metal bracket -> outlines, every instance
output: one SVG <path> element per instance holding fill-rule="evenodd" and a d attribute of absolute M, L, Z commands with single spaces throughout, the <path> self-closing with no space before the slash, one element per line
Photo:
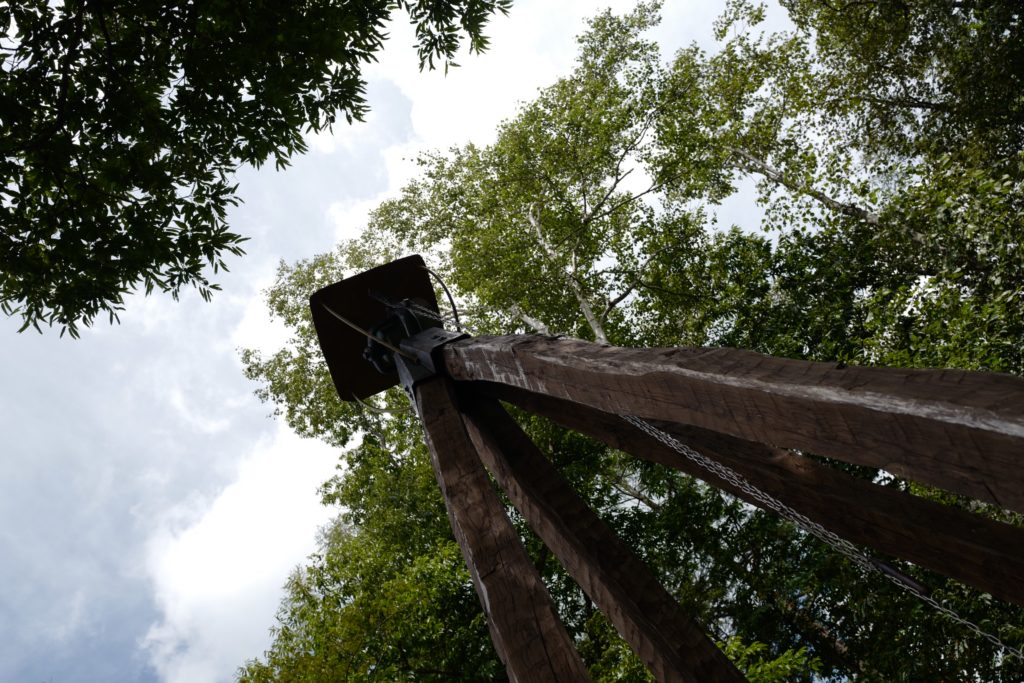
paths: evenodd
<path fill-rule="evenodd" d="M 394 354 L 394 358 L 400 384 L 413 402 L 415 407 L 414 387 L 425 379 L 436 376 L 433 371 L 398 354 Z"/>
<path fill-rule="evenodd" d="M 435 327 L 428 329 L 402 340 L 399 345 L 401 349 L 415 358 L 418 363 L 436 374 L 443 365 L 438 352 L 440 348 L 449 343 L 470 337 L 467 334 Z"/>
<path fill-rule="evenodd" d="M 420 382 L 443 372 L 444 366 L 440 354 L 440 349 L 447 344 L 470 337 L 468 334 L 436 328 L 430 328 L 401 341 L 399 345 L 402 351 L 412 356 L 414 361 L 399 354 L 393 354 L 401 385 L 412 398 L 413 389 Z"/>

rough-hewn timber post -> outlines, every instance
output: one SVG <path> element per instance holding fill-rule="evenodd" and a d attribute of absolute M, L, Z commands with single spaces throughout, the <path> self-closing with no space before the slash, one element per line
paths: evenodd
<path fill-rule="evenodd" d="M 589 675 L 558 616 L 551 599 L 494 490 L 468 436 L 455 400 L 451 381 L 441 376 L 421 381 L 415 389 L 417 407 L 424 426 L 433 466 L 445 500 L 451 525 L 462 551 L 484 610 L 496 650 L 506 666 L 511 681 L 522 682 L 589 681 Z"/>
<path fill-rule="evenodd" d="M 449 375 L 458 380 L 481 380 L 510 385 L 583 404 L 608 412 L 692 425 L 761 443 L 798 449 L 888 471 L 930 485 L 1024 512 L 1024 380 L 1007 375 L 961 371 L 852 367 L 776 358 L 734 349 L 673 348 L 669 349 L 628 349 L 602 346 L 576 340 L 521 335 L 501 337 L 479 337 L 451 344 L 443 350 Z"/>
<path fill-rule="evenodd" d="M 654 575 L 591 509 L 495 400 L 471 393 L 463 404 L 466 429 L 482 460 L 527 522 L 624 638 L 661 683 L 738 683 L 746 680 L 660 583 Z"/>
<path fill-rule="evenodd" d="M 709 457 L 737 471 L 753 485 L 848 540 L 906 560 L 974 586 L 1004 600 L 1024 606 L 1024 529 L 986 519 L 974 514 L 855 478 L 841 471 L 785 451 L 702 429 L 658 422 L 656 426 Z M 616 416 L 571 402 L 490 383 L 477 389 L 636 456 L 684 471 L 755 505 L 761 504 L 746 493 L 696 465 L 672 449 L 631 426 Z"/>

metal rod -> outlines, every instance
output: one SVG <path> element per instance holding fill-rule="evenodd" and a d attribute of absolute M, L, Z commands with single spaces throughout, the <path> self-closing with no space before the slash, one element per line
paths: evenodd
<path fill-rule="evenodd" d="M 462 332 L 464 331 L 459 318 L 457 308 L 453 297 L 451 293 L 443 280 L 436 272 L 425 266 L 421 266 L 425 271 L 435 278 L 442 288 L 448 299 L 452 309 L 453 317 L 457 331 Z"/>
<path fill-rule="evenodd" d="M 343 317 L 330 308 L 326 303 L 321 302 L 321 304 L 326 311 L 343 323 L 367 337 L 367 338 L 380 344 L 386 348 L 414 362 L 417 360 L 412 356 L 386 341 L 379 338 Z"/>

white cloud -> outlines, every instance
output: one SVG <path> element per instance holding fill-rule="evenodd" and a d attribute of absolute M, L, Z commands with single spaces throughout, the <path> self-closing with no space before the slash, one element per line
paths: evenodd
<path fill-rule="evenodd" d="M 230 420 L 225 417 L 211 417 L 201 410 L 196 410 L 194 406 L 187 400 L 181 387 L 173 386 L 168 389 L 168 400 L 176 415 L 188 426 L 204 434 L 212 434 L 224 431 L 230 426 Z"/>
<path fill-rule="evenodd" d="M 415 158 L 424 151 L 441 150 L 471 142 L 485 145 L 493 140 L 498 123 L 515 115 L 518 105 L 571 69 L 576 50 L 571 37 L 585 29 L 585 21 L 596 9 L 588 0 L 570 2 L 517 4 L 508 17 L 495 17 L 487 30 L 492 46 L 482 55 L 459 54 L 457 60 L 462 66 L 448 70 L 420 71 L 415 53 L 405 46 L 414 44 L 414 32 L 402 13 L 387 26 L 390 36 L 387 48 L 378 55 L 379 61 L 370 65 L 365 73 L 372 87 L 391 86 L 411 102 L 412 138 L 390 138 L 378 128 L 388 120 L 382 103 L 373 101 L 366 122 L 359 127 L 337 126 L 334 133 L 321 133 L 305 137 L 315 152 L 332 153 L 341 148 L 351 150 L 357 136 L 370 136 L 380 143 L 375 153 L 384 162 L 387 180 L 385 189 L 371 196 L 351 197 L 332 203 L 328 211 L 338 240 L 355 238 L 366 225 L 368 214 L 384 200 L 397 195 L 401 188 L 420 173 Z M 630 0 L 619 0 L 611 4 L 616 11 L 626 12 L 635 4 Z"/>
<path fill-rule="evenodd" d="M 564 0 L 560 2 L 516 3 L 507 17 L 494 17 L 486 30 L 491 43 L 488 51 L 480 55 L 460 54 L 456 60 L 461 66 L 445 73 L 443 69 L 420 73 L 415 54 L 399 46 L 412 45 L 415 39 L 411 26 L 403 19 L 389 25 L 389 48 L 380 55 L 380 61 L 367 70 L 369 76 L 393 80 L 413 103 L 412 118 L 417 136 L 432 147 L 443 148 L 468 142 L 486 143 L 492 140 L 499 122 L 514 115 L 517 103 L 531 99 L 538 88 L 548 85 L 570 70 L 577 49 L 572 37 L 585 30 L 585 19 L 604 6 L 611 6 L 615 12 L 626 12 L 636 4 L 631 0 L 617 0 L 596 5 L 589 0 Z"/>
<path fill-rule="evenodd" d="M 412 103 L 411 117 L 417 141 L 426 148 L 443 149 L 472 141 L 480 145 L 493 141 L 498 123 L 514 116 L 519 103 L 531 100 L 539 89 L 547 86 L 571 71 L 577 52 L 575 37 L 587 29 L 586 21 L 605 7 L 620 15 L 635 8 L 636 0 L 606 0 L 598 4 L 588 0 L 563 0 L 559 2 L 517 2 L 507 17 L 495 16 L 485 30 L 491 42 L 488 51 L 479 55 L 459 54 L 455 60 L 461 65 L 446 72 L 442 69 L 420 72 L 415 54 L 404 46 L 414 44 L 415 37 L 411 26 L 400 12 L 388 28 L 390 37 L 387 47 L 366 71 L 368 78 L 391 80 Z M 713 47 L 712 22 L 723 8 L 713 3 L 667 3 L 662 10 L 662 23 L 652 31 L 651 38 L 660 44 L 664 59 L 670 59 L 676 50 L 694 41 L 706 48 Z M 774 6 L 765 25 L 771 28 L 785 28 L 788 24 L 784 13 Z"/>
<path fill-rule="evenodd" d="M 378 206 L 385 195 L 380 195 L 369 199 L 347 199 L 332 203 L 328 209 L 328 214 L 335 227 L 335 236 L 338 241 L 354 239 L 361 234 L 367 223 L 369 213 Z"/>
<path fill-rule="evenodd" d="M 356 198 L 346 198 L 332 203 L 328 209 L 328 215 L 334 225 L 335 238 L 339 241 L 358 238 L 367 224 L 370 213 L 388 198 L 397 196 L 403 187 L 420 174 L 420 168 L 416 162 L 417 155 L 432 148 L 422 142 L 407 142 L 403 141 L 381 147 L 376 153 L 383 162 L 386 170 L 386 182 L 385 189 L 371 196 Z"/>
<path fill-rule="evenodd" d="M 259 443 L 239 467 L 237 478 L 200 512 L 201 500 L 192 500 L 167 513 L 158 533 L 151 538 L 148 550 L 148 567 L 162 619 L 151 627 L 143 643 L 160 678 L 168 683 L 210 683 L 231 680 L 237 667 L 247 659 L 258 655 L 269 645 L 269 631 L 288 573 L 315 549 L 316 531 L 334 513 L 320 504 L 315 489 L 334 472 L 339 452 L 319 442 L 300 439 L 282 424 L 272 440 Z"/>
<path fill-rule="evenodd" d="M 272 284 L 272 278 L 267 278 L 261 285 L 256 287 L 258 293 L 250 296 L 245 302 L 242 317 L 230 335 L 232 345 L 237 349 L 256 349 L 264 353 L 272 353 L 283 347 L 290 338 L 291 334 L 284 322 L 278 318 L 270 318 L 263 291 Z"/>
<path fill-rule="evenodd" d="M 77 588 L 73 593 L 68 603 L 63 606 L 62 613 L 58 621 L 54 622 L 46 634 L 56 643 L 63 644 L 75 637 L 87 624 L 87 604 L 88 600 L 85 591 Z"/>
<path fill-rule="evenodd" d="M 323 131 L 308 132 L 303 136 L 305 141 L 308 145 L 311 152 L 322 154 L 333 154 L 342 140 L 332 130 L 321 130 Z"/>
<path fill-rule="evenodd" d="M 411 104 L 412 138 L 391 138 L 379 128 L 387 123 L 386 103 L 372 101 L 366 123 L 359 126 L 337 126 L 334 132 L 306 136 L 315 152 L 332 153 L 339 149 L 353 150 L 354 139 L 370 137 L 379 143 L 376 153 L 386 166 L 386 187 L 371 196 L 351 197 L 332 203 L 328 211 L 338 240 L 355 237 L 365 225 L 369 212 L 389 197 L 396 196 L 402 187 L 420 173 L 415 158 L 424 151 L 442 150 L 472 142 L 485 145 L 494 140 L 498 124 L 513 117 L 521 103 L 531 100 L 538 91 L 571 71 L 577 53 L 574 37 L 586 29 L 586 20 L 607 5 L 616 13 L 629 12 L 635 5 L 634 0 L 616 0 L 596 6 L 588 0 L 569 0 L 557 3 L 517 3 L 508 17 L 495 17 L 486 30 L 492 45 L 481 55 L 460 54 L 456 60 L 461 66 L 448 70 L 420 71 L 415 53 L 407 47 L 415 42 L 414 31 L 402 13 L 388 25 L 389 45 L 365 71 L 372 90 L 385 84 L 401 93 Z M 651 35 L 661 46 L 666 60 L 682 45 L 695 41 L 710 47 L 712 21 L 721 8 L 674 4 L 663 8 L 663 22 Z M 637 174 L 636 183 L 644 182 L 643 174 Z"/>

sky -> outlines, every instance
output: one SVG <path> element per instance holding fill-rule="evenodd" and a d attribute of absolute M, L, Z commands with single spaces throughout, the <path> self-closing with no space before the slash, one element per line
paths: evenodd
<path fill-rule="evenodd" d="M 409 26 L 396 22 L 380 59 L 366 71 L 371 112 L 365 122 L 309 138 L 311 150 L 284 171 L 244 168 L 237 173 L 242 204 L 228 214 L 232 230 L 249 237 L 246 257 L 229 261 L 231 272 L 218 279 L 224 289 L 208 304 L 192 291 L 176 302 L 163 295 L 130 297 L 120 325 L 96 324 L 78 340 L 60 339 L 56 331 L 17 333 L 18 319 L 0 319 L 0 621 L 0 681 L 77 683 L 86 681 L 186 683 L 231 682 L 238 666 L 264 652 L 287 575 L 315 549 L 317 530 L 338 512 L 320 505 L 317 487 L 334 473 L 340 453 L 319 442 L 298 438 L 252 394 L 257 387 L 242 376 L 240 348 L 277 349 L 288 335 L 266 312 L 262 292 L 272 283 L 276 265 L 327 251 L 340 239 L 358 235 L 368 212 L 414 177 L 418 152 L 492 141 L 497 123 L 514 115 L 518 104 L 570 71 L 585 18 L 606 5 L 625 12 L 632 2 L 517 0 L 509 16 L 495 18 L 487 31 L 493 41 L 487 54 L 460 56 L 460 69 L 420 74 Z M 711 23 L 720 6 L 705 2 L 669 0 L 655 35 L 666 56 L 691 41 L 711 46 Z M 742 199 L 720 211 L 720 222 L 738 221 L 752 209 Z"/>

